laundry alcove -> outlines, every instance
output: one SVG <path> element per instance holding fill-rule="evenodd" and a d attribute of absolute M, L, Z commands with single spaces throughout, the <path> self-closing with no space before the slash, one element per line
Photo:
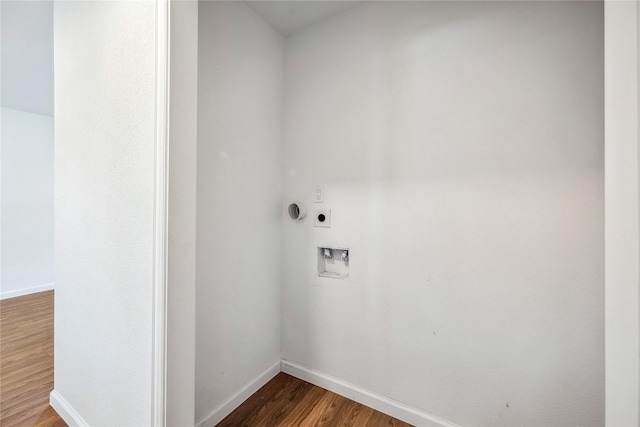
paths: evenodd
<path fill-rule="evenodd" d="M 198 425 L 214 425 L 250 391 L 281 369 L 316 383 L 332 379 L 416 410 L 406 421 L 416 423 L 430 416 L 462 425 L 602 425 L 604 417 L 603 304 L 603 5 L 595 2 L 347 2 L 312 24 L 296 30 L 294 20 L 323 8 L 322 2 L 200 2 L 198 9 L 198 90 L 195 416 Z M 318 276 L 318 246 L 349 247 L 349 281 Z M 314 227 L 310 216 L 294 222 L 287 209 L 294 200 L 312 209 L 331 208 L 331 228 Z M 324 202 L 314 202 L 314 188 L 323 185 Z"/>

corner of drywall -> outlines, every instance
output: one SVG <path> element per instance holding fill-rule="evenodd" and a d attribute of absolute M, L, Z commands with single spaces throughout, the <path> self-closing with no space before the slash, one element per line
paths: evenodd
<path fill-rule="evenodd" d="M 89 427 L 89 425 L 82 417 L 58 391 L 54 389 L 50 394 L 50 405 L 67 424 L 71 427 Z"/>
<path fill-rule="evenodd" d="M 281 361 L 279 360 L 265 371 L 260 374 L 244 385 L 214 409 L 196 422 L 196 427 L 211 427 L 215 426 L 230 414 L 246 400 L 277 375 L 281 370 Z"/>
<path fill-rule="evenodd" d="M 640 419 L 640 365 L 638 357 L 640 338 L 640 319 L 638 315 L 640 304 L 640 228 L 639 183 L 640 167 L 638 139 L 640 134 L 639 104 L 640 96 L 639 70 L 640 26 L 637 2 L 605 1 L 605 270 L 605 339 L 606 403 L 605 416 L 606 426 L 637 425 Z"/>
<path fill-rule="evenodd" d="M 55 389 L 92 425 L 152 425 L 153 347 L 154 234 L 155 126 L 156 64 L 155 45 L 156 5 L 152 2 L 61 2 L 56 4 L 54 14 L 56 115 L 55 132 L 55 275 L 56 281 L 55 316 Z M 124 69 L 135 69 L 125 74 Z"/>
<path fill-rule="evenodd" d="M 195 362 L 196 248 L 197 124 L 197 74 L 198 4 L 197 0 L 170 0 L 170 78 L 169 171 L 169 194 L 168 201 L 169 223 L 168 260 L 167 307 L 166 426 L 192 426 L 195 422 Z"/>
<path fill-rule="evenodd" d="M 152 371 L 151 384 L 151 424 L 164 427 L 167 413 L 167 319 L 168 305 L 167 301 L 168 287 L 168 252 L 169 230 L 168 222 L 169 208 L 169 67 L 169 0 L 158 0 L 155 5 L 155 50 L 156 56 L 155 69 L 155 120 L 154 149 L 155 159 L 153 185 L 154 190 L 153 205 L 152 304 L 152 354 L 151 367 Z"/>

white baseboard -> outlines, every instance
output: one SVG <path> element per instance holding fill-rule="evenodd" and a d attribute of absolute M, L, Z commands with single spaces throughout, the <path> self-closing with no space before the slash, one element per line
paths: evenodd
<path fill-rule="evenodd" d="M 323 388 L 367 406 L 405 422 L 420 427 L 461 427 L 454 423 L 406 405 L 394 400 L 372 392 L 309 368 L 284 360 L 282 360 L 281 370 L 283 372 Z"/>
<path fill-rule="evenodd" d="M 73 408 L 55 389 L 50 393 L 50 404 L 62 419 L 71 427 L 89 427 L 89 425 Z"/>
<path fill-rule="evenodd" d="M 221 404 L 215 408 L 208 414 L 200 420 L 196 422 L 196 427 L 212 427 L 216 425 L 232 412 L 253 394 L 278 374 L 281 370 L 281 362 L 279 361 L 261 374 L 246 384 Z"/>
<path fill-rule="evenodd" d="M 45 284 L 33 287 L 20 289 L 4 292 L 0 292 L 0 300 L 2 300 L 17 297 L 35 293 L 46 291 L 54 289 L 54 283 Z"/>
<path fill-rule="evenodd" d="M 212 427 L 216 425 L 279 373 L 283 372 L 333 392 L 403 421 L 418 427 L 460 427 L 459 425 L 389 398 L 369 391 L 354 385 L 306 367 L 282 359 L 246 384 L 226 400 L 197 422 L 195 427 Z M 57 391 L 53 390 L 50 394 L 50 404 L 67 424 L 71 427 L 89 427 L 89 425 Z"/>

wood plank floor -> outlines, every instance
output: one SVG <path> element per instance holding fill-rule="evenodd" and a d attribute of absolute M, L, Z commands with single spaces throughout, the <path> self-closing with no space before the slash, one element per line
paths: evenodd
<path fill-rule="evenodd" d="M 49 394 L 53 387 L 53 290 L 36 294 L 8 299 L 0 301 L 0 427 L 67 427 L 65 423 L 49 405 Z M 391 426 L 406 427 L 410 425 L 358 403 L 281 372 L 217 425 L 222 427 L 257 426 L 269 427 L 290 426 L 369 426 L 374 427 Z"/>
<path fill-rule="evenodd" d="M 48 291 L 30 295 L 2 300 L 0 302 L 0 426 L 5 427 L 19 426 L 24 427 L 66 427 L 67 425 L 49 405 L 49 394 L 53 387 L 53 311 L 54 291 Z"/>
<path fill-rule="evenodd" d="M 328 427 L 333 426 L 368 426 L 372 427 L 395 426 L 410 427 L 410 424 L 401 421 L 324 389 L 313 385 L 284 373 L 280 373 L 248 399 L 234 411 L 217 425 L 217 427 L 234 427 L 245 426 L 249 427 L 318 426 Z"/>

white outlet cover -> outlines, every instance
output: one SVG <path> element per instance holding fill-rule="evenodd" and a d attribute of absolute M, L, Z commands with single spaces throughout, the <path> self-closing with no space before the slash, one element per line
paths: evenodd
<path fill-rule="evenodd" d="M 318 185 L 315 187 L 314 196 L 314 202 L 317 203 L 323 203 L 324 201 L 324 188 L 322 185 Z"/>
<path fill-rule="evenodd" d="M 331 209 L 315 209 L 313 217 L 313 223 L 315 227 L 319 227 L 330 228 L 331 226 Z"/>

